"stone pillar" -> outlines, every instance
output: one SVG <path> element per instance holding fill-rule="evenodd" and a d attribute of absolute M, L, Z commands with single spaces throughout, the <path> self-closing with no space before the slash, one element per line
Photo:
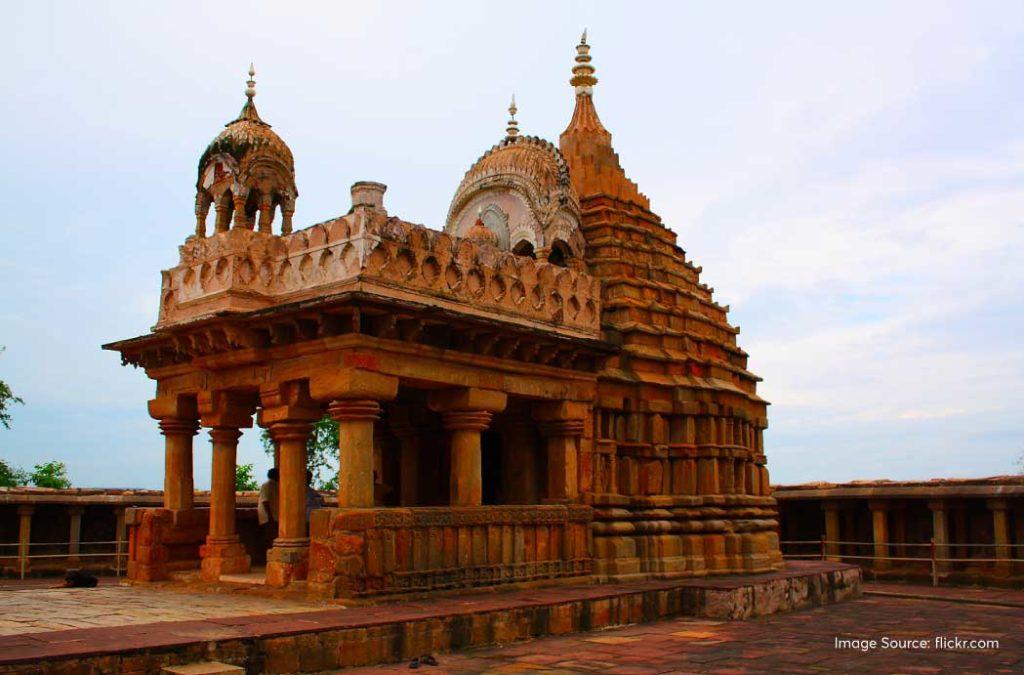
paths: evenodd
<path fill-rule="evenodd" d="M 34 510 L 34 506 L 30 505 L 21 505 L 17 507 L 17 512 L 19 519 L 18 542 L 19 571 L 28 571 L 30 568 L 29 556 L 31 552 L 30 548 L 31 534 L 31 520 Z"/>
<path fill-rule="evenodd" d="M 377 400 L 336 400 L 330 404 L 328 411 L 331 417 L 339 423 L 339 466 L 338 499 L 339 507 L 362 507 L 369 508 L 374 506 L 374 424 L 379 419 L 381 407 Z"/>
<path fill-rule="evenodd" d="M 236 528 L 236 501 L 235 484 L 237 444 L 242 432 L 238 429 L 229 427 L 217 427 L 210 430 L 212 445 L 212 469 L 210 507 L 210 526 L 205 545 L 201 547 L 201 577 L 206 580 L 216 581 L 223 574 L 248 572 L 250 568 L 250 559 L 239 539 Z"/>
<path fill-rule="evenodd" d="M 281 235 L 291 234 L 292 230 L 292 221 L 295 208 L 294 198 L 286 195 L 281 204 L 282 218 Z"/>
<path fill-rule="evenodd" d="M 445 428 L 451 432 L 451 459 L 450 502 L 451 506 L 478 506 L 482 504 L 482 475 L 481 432 L 487 428 L 492 418 L 492 412 L 481 411 L 449 411 L 442 413 Z"/>
<path fill-rule="evenodd" d="M 994 548 L 994 557 L 999 560 L 994 564 L 996 572 L 1000 574 L 1009 574 L 1011 567 L 1010 529 L 1007 514 L 1007 500 L 1003 498 L 986 500 L 986 505 L 992 513 L 993 520 Z"/>
<path fill-rule="evenodd" d="M 198 404 L 202 425 L 209 428 L 212 447 L 211 486 L 208 534 L 204 545 L 200 547 L 201 565 L 201 576 L 204 580 L 215 581 L 223 574 L 247 572 L 250 568 L 250 559 L 239 539 L 236 528 L 236 493 L 235 489 L 237 446 L 241 433 L 240 429 L 251 427 L 257 401 L 255 393 L 227 391 L 200 392 Z"/>
<path fill-rule="evenodd" d="M 192 437 L 197 434 L 199 426 L 195 419 L 180 419 L 171 418 L 160 420 L 159 425 L 165 440 L 164 508 L 175 510 L 185 510 L 193 508 L 194 490 Z"/>
<path fill-rule="evenodd" d="M 378 372 L 361 368 L 344 368 L 336 371 L 321 374 L 309 381 L 309 393 L 315 400 L 329 403 L 329 413 L 339 424 L 339 507 L 362 507 L 369 508 L 374 506 L 374 423 L 380 416 L 380 402 L 394 400 L 398 390 L 398 378 L 384 375 Z"/>
<path fill-rule="evenodd" d="M 119 570 L 125 569 L 119 557 L 124 554 L 127 540 L 126 519 L 126 507 L 115 507 L 115 542 L 115 556 L 117 556 L 115 563 L 116 568 Z"/>
<path fill-rule="evenodd" d="M 228 231 L 230 226 L 232 205 L 229 199 L 225 195 L 220 198 L 215 207 L 215 233 L 220 233 Z"/>
<path fill-rule="evenodd" d="M 259 217 L 258 228 L 259 232 L 267 234 L 272 234 L 273 209 L 272 194 L 262 194 L 259 205 Z"/>
<path fill-rule="evenodd" d="M 932 540 L 935 546 L 935 554 L 937 558 L 950 558 L 950 552 L 949 545 L 950 539 L 949 535 L 948 506 L 944 500 L 935 500 L 927 503 L 932 515 Z M 939 562 L 936 568 L 941 574 L 949 571 L 949 563 Z"/>
<path fill-rule="evenodd" d="M 206 220 L 211 204 L 211 198 L 208 192 L 204 189 L 198 189 L 196 196 L 195 204 L 196 224 L 196 236 L 202 238 L 206 236 Z"/>
<path fill-rule="evenodd" d="M 431 391 L 428 397 L 429 407 L 436 412 L 441 412 L 444 425 L 451 433 L 450 506 L 478 506 L 482 504 L 482 482 L 481 433 L 489 424 L 493 414 L 504 410 L 508 399 L 504 392 L 472 388 Z"/>
<path fill-rule="evenodd" d="M 875 558 L 873 566 L 879 570 L 885 570 L 890 568 L 888 543 L 889 539 L 888 516 L 888 503 L 882 499 L 868 502 L 872 514 L 874 553 Z"/>
<path fill-rule="evenodd" d="M 245 209 L 247 198 L 247 193 L 233 195 L 234 212 L 233 221 L 233 228 L 242 228 L 251 229 L 251 224 L 246 216 Z"/>
<path fill-rule="evenodd" d="M 278 532 L 273 545 L 267 554 L 266 582 L 268 586 L 283 587 L 295 580 L 305 579 L 308 572 L 309 542 L 306 519 L 306 445 L 313 425 L 323 414 L 320 405 L 310 397 L 309 386 L 304 380 L 263 385 L 260 390 L 260 398 L 263 406 L 259 414 L 259 425 L 267 427 L 279 453 L 279 495 Z"/>
<path fill-rule="evenodd" d="M 165 437 L 165 467 L 163 505 L 167 510 L 184 510 L 193 508 L 194 492 L 192 438 L 199 431 L 197 399 L 193 396 L 175 395 L 163 395 L 148 401 L 148 410 L 151 417 L 159 421 L 161 432 Z"/>
<path fill-rule="evenodd" d="M 823 501 L 822 506 L 825 516 L 825 527 L 826 551 L 827 560 L 839 562 L 839 556 L 840 546 L 837 542 L 841 540 L 840 527 L 840 503 L 833 501 Z"/>
<path fill-rule="evenodd" d="M 76 505 L 68 507 L 67 511 L 69 516 L 69 555 L 67 561 L 68 567 L 76 567 L 82 562 L 79 556 L 80 550 L 81 534 L 82 516 L 84 512 L 84 507 Z"/>
<path fill-rule="evenodd" d="M 305 513 L 306 499 L 306 445 L 312 429 L 312 421 L 281 421 L 270 424 L 270 434 L 280 448 L 278 534 L 271 549 L 267 554 L 267 567 L 266 580 L 268 585 L 278 587 L 287 586 L 291 581 L 304 579 L 308 571 L 308 553 L 309 543 Z"/>
<path fill-rule="evenodd" d="M 588 405 L 577 402 L 564 401 L 539 403 L 534 406 L 533 416 L 540 424 L 540 430 L 547 440 L 548 487 L 546 501 L 551 502 L 575 502 L 579 497 L 578 460 L 579 450 L 588 412 Z M 657 428 L 658 441 L 664 441 L 665 429 Z"/>

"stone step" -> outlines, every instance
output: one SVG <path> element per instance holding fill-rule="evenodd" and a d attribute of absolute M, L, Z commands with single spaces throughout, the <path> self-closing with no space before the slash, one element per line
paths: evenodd
<path fill-rule="evenodd" d="M 236 666 L 219 662 L 201 662 L 190 664 L 164 667 L 160 672 L 165 673 L 179 675 L 215 675 L 241 673 L 245 671 L 243 668 Z"/>

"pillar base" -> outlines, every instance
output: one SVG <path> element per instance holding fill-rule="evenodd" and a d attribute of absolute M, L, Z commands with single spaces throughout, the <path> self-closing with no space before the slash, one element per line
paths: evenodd
<path fill-rule="evenodd" d="M 205 544 L 200 547 L 201 564 L 200 571 L 200 577 L 206 581 L 217 581 L 222 574 L 236 574 L 248 572 L 251 568 L 250 556 L 246 552 L 244 547 L 236 537 L 214 539 L 208 536 Z"/>
<path fill-rule="evenodd" d="M 274 546 L 267 552 L 266 579 L 266 585 L 279 588 L 288 586 L 293 581 L 305 580 L 308 576 L 309 562 L 309 539 L 286 540 L 276 539 Z"/>

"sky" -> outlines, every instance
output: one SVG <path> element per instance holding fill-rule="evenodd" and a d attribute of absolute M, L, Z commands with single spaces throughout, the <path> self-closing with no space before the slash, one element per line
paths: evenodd
<path fill-rule="evenodd" d="M 516 94 L 521 131 L 555 141 L 572 115 L 571 64 L 580 31 L 587 27 L 598 78 L 594 102 L 625 167 L 725 305 L 770 406 L 765 442 L 773 483 L 984 476 L 1019 472 L 1024 437 L 1024 2 L 703 3 L 687 2 L 360 2 L 10 3 L 6 8 L 0 72 L 0 204 L 0 376 L 26 403 L 14 407 L 12 430 L 0 430 L 0 459 L 25 467 L 52 459 L 63 461 L 78 486 L 161 487 L 163 440 L 145 408 L 155 386 L 100 344 L 147 333 L 156 320 L 161 270 L 177 264 L 177 248 L 192 231 L 196 164 L 204 147 L 241 108 L 248 63 L 255 62 L 258 109 L 295 153 L 298 190 L 296 228 L 347 212 L 350 184 L 360 179 L 385 182 L 388 212 L 439 230 L 459 180 L 474 160 L 503 136 L 509 97 Z M 251 430 L 240 445 L 239 462 L 269 466 Z M 196 487 L 209 486 L 209 445 L 196 438 Z"/>

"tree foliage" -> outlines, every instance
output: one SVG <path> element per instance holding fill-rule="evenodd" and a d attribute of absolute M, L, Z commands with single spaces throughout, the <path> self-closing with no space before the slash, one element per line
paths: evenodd
<path fill-rule="evenodd" d="M 338 423 L 329 416 L 325 416 L 314 424 L 313 430 L 307 443 L 307 468 L 313 473 L 313 485 L 320 490 L 327 491 L 337 491 L 338 479 Z M 267 455 L 274 456 L 275 447 L 268 430 L 264 429 L 261 435 L 261 441 Z"/>
<path fill-rule="evenodd" d="M 8 463 L 0 458 L 0 487 L 14 487 L 26 485 L 28 483 L 29 477 L 25 471 Z"/>
<path fill-rule="evenodd" d="M 235 482 L 235 491 L 254 491 L 259 490 L 259 484 L 255 478 L 254 465 L 253 463 L 236 465 Z"/>
<path fill-rule="evenodd" d="M 9 408 L 13 403 L 23 404 L 24 402 L 21 398 L 14 395 L 10 388 L 4 381 L 0 380 L 0 425 L 9 430 L 11 418 Z M 0 347 L 1 354 L 5 348 Z"/>
<path fill-rule="evenodd" d="M 63 462 L 55 461 L 50 461 L 43 464 L 36 464 L 29 478 L 33 485 L 39 487 L 59 489 L 66 489 L 72 487 L 72 483 L 67 475 L 66 467 Z"/>

